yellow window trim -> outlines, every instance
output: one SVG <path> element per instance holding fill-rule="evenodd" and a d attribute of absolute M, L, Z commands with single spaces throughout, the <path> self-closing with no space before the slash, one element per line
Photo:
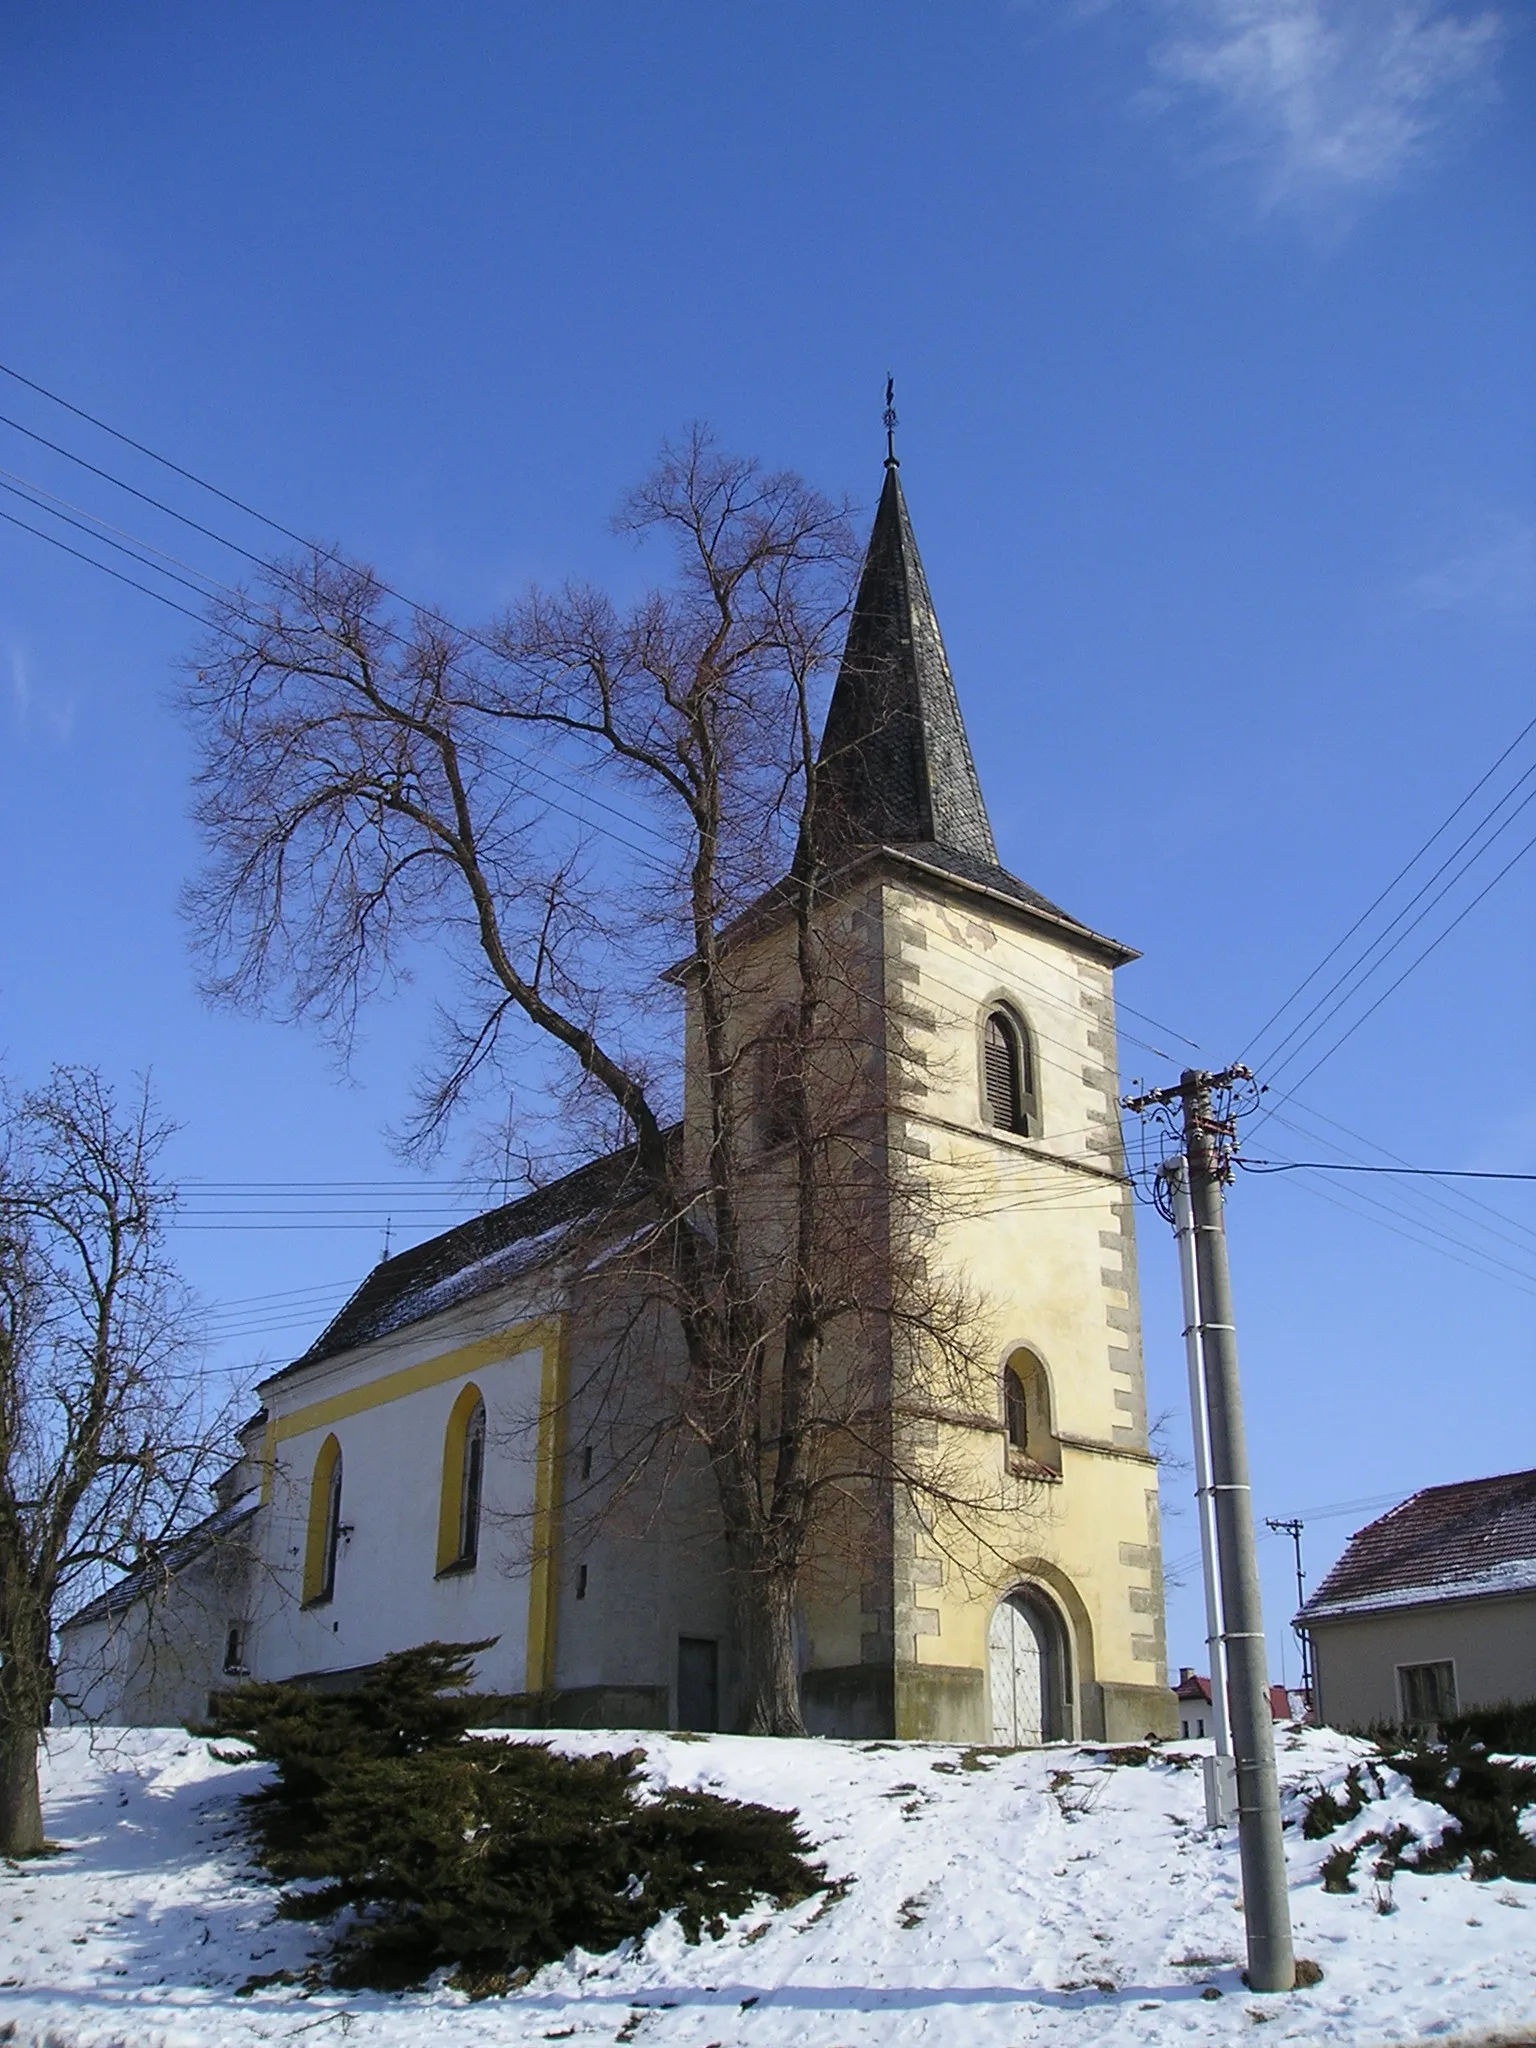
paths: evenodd
<path fill-rule="evenodd" d="M 568 1378 L 568 1316 L 544 1316 L 269 1420 L 263 1447 L 263 1500 L 271 1500 L 278 1444 L 450 1380 L 539 1349 L 542 1355 L 529 1596 L 525 1690 L 551 1691 L 555 1674 L 556 1576 L 560 1514 L 559 1483 L 565 1444 L 565 1414 Z M 438 1547 L 441 1552 L 443 1523 L 440 1518 Z"/>
<path fill-rule="evenodd" d="M 463 1502 L 464 1458 L 466 1437 L 470 1418 L 484 1399 L 480 1388 L 472 1381 L 466 1383 L 454 1402 L 445 1431 L 437 1545 L 436 1572 L 444 1573 L 460 1562 L 461 1517 Z"/>
<path fill-rule="evenodd" d="M 302 1591 L 302 1602 L 307 1606 L 325 1593 L 327 1534 L 331 1477 L 341 1458 L 341 1447 L 333 1433 L 327 1436 L 315 1460 L 310 1485 Z"/>
<path fill-rule="evenodd" d="M 276 1420 L 269 1414 L 264 1431 L 261 1458 L 261 1497 L 263 1505 L 269 1504 L 272 1498 L 274 1482 L 276 1455 Z"/>

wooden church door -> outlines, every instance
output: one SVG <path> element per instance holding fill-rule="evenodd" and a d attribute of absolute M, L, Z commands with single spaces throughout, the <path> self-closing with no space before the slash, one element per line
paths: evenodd
<path fill-rule="evenodd" d="M 1045 1649 L 1037 1623 L 1021 1601 L 1011 1597 L 1000 1602 L 992 1616 L 989 1632 L 989 1659 L 994 1742 L 1010 1745 L 1036 1745 L 1046 1739 L 1048 1670 Z"/>

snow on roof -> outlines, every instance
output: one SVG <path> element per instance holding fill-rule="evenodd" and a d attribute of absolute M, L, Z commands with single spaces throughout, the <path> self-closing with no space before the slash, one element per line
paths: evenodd
<path fill-rule="evenodd" d="M 502 1285 L 552 1258 L 584 1228 L 643 1197 L 633 1146 L 590 1162 L 532 1194 L 482 1214 L 378 1264 L 306 1352 L 272 1377 L 281 1378 L 394 1332 L 459 1302 Z"/>
<path fill-rule="evenodd" d="M 1359 1532 L 1301 1611 L 1301 1619 L 1312 1621 L 1433 1602 L 1536 1591 L 1536 1469 L 1423 1489 Z"/>
<path fill-rule="evenodd" d="M 151 1587 L 161 1585 L 251 1518 L 260 1508 L 259 1488 L 251 1488 L 228 1504 L 168 1541 L 160 1549 L 58 1625 L 62 1631 L 102 1619 L 125 1610 Z"/>

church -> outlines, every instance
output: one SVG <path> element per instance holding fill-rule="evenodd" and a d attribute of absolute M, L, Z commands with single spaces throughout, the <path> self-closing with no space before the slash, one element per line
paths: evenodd
<path fill-rule="evenodd" d="M 837 782 L 846 844 L 832 884 L 877 965 L 884 1010 L 901 1019 L 906 1071 L 883 1105 L 880 1141 L 919 1175 L 932 1219 L 923 1256 L 957 1278 L 972 1306 L 973 1384 L 906 1399 L 883 1420 L 890 1434 L 954 1474 L 945 1498 L 924 1499 L 892 1479 L 868 1515 L 868 1540 L 822 1544 L 801 1576 L 794 1625 L 804 1717 L 812 1735 L 1015 1745 L 1174 1732 L 1166 1674 L 1156 1464 L 1147 1441 L 1132 1205 L 1119 1132 L 1114 972 L 1136 957 L 1002 868 L 894 456 L 889 457 L 820 752 Z M 615 1153 L 378 1264 L 304 1354 L 267 1378 L 209 1518 L 60 1628 L 59 1699 L 65 1715 L 140 1724 L 197 1718 L 210 1692 L 247 1676 L 341 1687 L 381 1655 L 425 1641 L 481 1642 L 476 1683 L 525 1726 L 729 1729 L 739 1721 L 741 1678 L 725 1562 L 703 1459 L 671 1458 L 664 1481 L 631 1472 L 599 1413 L 613 1299 L 593 1278 L 626 1230 L 625 1153 Z M 695 1031 L 685 1033 L 683 1131 L 690 1123 Z M 658 1362 L 676 1337 L 654 1326 Z"/>

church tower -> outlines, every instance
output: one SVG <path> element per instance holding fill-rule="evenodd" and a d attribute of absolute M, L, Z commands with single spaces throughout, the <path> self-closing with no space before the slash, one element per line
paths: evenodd
<path fill-rule="evenodd" d="M 1023 1744 L 1061 1737 L 1133 1739 L 1176 1726 L 1165 1674 L 1156 1466 L 1147 1446 L 1131 1203 L 1118 1126 L 1113 972 L 1134 957 L 1002 868 L 892 452 L 820 750 L 798 894 L 773 888 L 723 936 L 746 999 L 735 1006 L 745 1177 L 741 1221 L 767 1301 L 789 1264 L 786 1213 L 811 1234 L 805 1190 L 830 1199 L 812 1218 L 827 1272 L 816 1434 L 829 1453 L 794 1584 L 796 1653 L 807 1725 L 823 1735 Z M 621 1150 L 381 1262 L 304 1354 L 268 1377 L 213 1516 L 185 1539 L 168 1600 L 136 1573 L 75 1615 L 60 1635 L 67 1689 L 102 1717 L 160 1723 L 198 1717 L 230 1672 L 346 1684 L 380 1656 L 427 1641 L 484 1642 L 476 1682 L 530 1725 L 714 1727 L 735 1722 L 741 1663 L 713 1480 L 701 1456 L 633 1457 L 681 1360 L 681 1332 L 619 1262 L 602 1284 L 607 1249 L 637 1234 L 630 1154 Z M 806 1027 L 803 1060 L 783 1069 L 782 1004 L 827 933 L 830 1026 Z M 700 1143 L 702 1056 L 697 997 L 688 992 L 683 1151 Z M 814 1149 L 804 1139 L 815 1090 L 823 1101 Z"/>
<path fill-rule="evenodd" d="M 859 1571 L 825 1575 L 806 1589 L 804 1689 L 808 1724 L 825 1733 L 1019 1742 L 1065 1737 L 1132 1738 L 1174 1727 L 1166 1682 L 1156 1465 L 1147 1444 L 1132 1208 L 1118 1121 L 1113 972 L 1136 954 L 1080 922 L 1002 867 L 892 452 L 822 742 L 816 832 L 829 895 L 853 898 L 880 959 L 889 1076 L 883 1140 L 922 1193 L 921 1257 L 970 1302 L 972 1382 L 894 1395 L 895 1466 L 928 1459 L 945 1469 L 952 1505 L 894 1486 Z"/>

